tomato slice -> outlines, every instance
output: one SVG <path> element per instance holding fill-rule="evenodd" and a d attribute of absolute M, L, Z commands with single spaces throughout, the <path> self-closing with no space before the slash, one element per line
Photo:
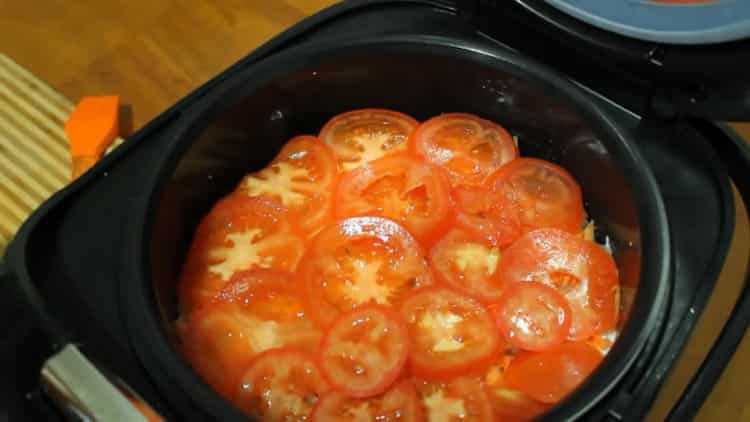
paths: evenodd
<path fill-rule="evenodd" d="M 503 247 L 511 243 L 521 235 L 521 228 L 520 217 L 516 207 L 505 200 L 502 195 L 480 186 L 468 186 L 464 185 L 456 187 L 453 191 L 453 196 L 456 206 L 456 222 L 458 226 L 484 239 L 491 244 Z"/>
<path fill-rule="evenodd" d="M 581 239 L 577 236 L 557 229 L 540 229 L 525 234 L 505 250 L 499 269 L 503 283 L 537 281 L 555 288 L 567 299 L 571 312 L 571 323 L 568 335 L 568 340 L 584 340 L 590 336 L 615 328 L 617 315 L 616 296 L 618 288 L 618 272 L 613 259 L 601 246 Z"/>
<path fill-rule="evenodd" d="M 461 377 L 442 383 L 423 381 L 417 382 L 417 387 L 425 410 L 426 420 L 432 422 L 489 422 L 493 420 L 492 409 L 485 391 L 482 387 L 480 379 L 469 377 Z"/>
<path fill-rule="evenodd" d="M 324 337 L 320 350 L 321 369 L 331 385 L 353 397 L 366 397 L 381 393 L 387 389 L 399 375 L 404 367 L 408 353 L 408 333 L 404 323 L 395 311 L 381 305 L 368 305 L 341 315 L 333 324 Z"/>
<path fill-rule="evenodd" d="M 259 197 L 249 197 L 239 194 L 232 194 L 219 202 L 202 221 L 197 229 L 181 274 L 180 287 L 180 303 L 183 313 L 209 304 L 232 277 L 235 273 L 258 268 L 294 271 L 304 252 L 304 240 L 293 227 L 285 208 L 270 199 Z"/>
<path fill-rule="evenodd" d="M 495 421 L 499 422 L 514 421 L 529 421 L 545 413 L 552 406 L 537 401 L 521 391 L 510 388 L 505 380 L 504 373 L 507 368 L 514 358 L 510 356 L 503 356 L 499 362 L 489 368 L 483 380 L 488 397 L 495 414 Z"/>
<path fill-rule="evenodd" d="M 390 218 L 402 224 L 421 242 L 428 243 L 444 231 L 451 212 L 451 206 L 449 186 L 441 170 L 414 158 L 404 155 L 392 155 L 366 164 L 343 175 L 338 186 L 336 197 L 335 214 L 337 218 L 341 218 L 359 215 L 378 215 Z"/>
<path fill-rule="evenodd" d="M 373 421 L 392 422 L 423 422 L 423 414 L 420 401 L 413 383 L 407 379 L 396 384 L 387 391 L 380 395 L 367 398 L 355 398 L 338 391 L 332 391 L 321 398 L 313 412 L 312 417 L 312 422 L 369 422 Z"/>
<path fill-rule="evenodd" d="M 272 198 L 294 214 L 305 234 L 314 233 L 331 216 L 334 183 L 337 176 L 337 163 L 331 150 L 314 136 L 297 136 L 288 141 L 271 164 L 262 170 L 245 176 L 238 186 L 239 191 L 249 196 L 263 196 Z"/>
<path fill-rule="evenodd" d="M 488 366 L 501 346 L 498 331 L 488 311 L 477 301 L 445 287 L 436 286 L 423 289 L 404 302 L 401 309 L 409 329 L 412 345 L 410 359 L 411 371 L 418 377 L 430 380 L 443 380 L 468 373 L 480 372 Z"/>
<path fill-rule="evenodd" d="M 534 399 L 544 403 L 557 403 L 580 385 L 600 363 L 603 357 L 597 350 L 584 342 L 569 342 L 543 352 L 521 352 L 510 364 L 505 372 L 505 379 L 509 387 L 524 392 Z"/>
<path fill-rule="evenodd" d="M 571 318 L 571 311 L 565 298 L 553 288 L 537 282 L 527 282 L 525 283 L 514 283 L 506 288 L 498 303 L 496 312 L 498 325 L 502 334 L 515 346 L 522 349 L 536 351 L 545 350 L 561 344 L 566 338 L 570 330 Z"/>
<path fill-rule="evenodd" d="M 243 375 L 236 402 L 245 413 L 260 420 L 277 421 L 301 421 L 308 420 L 316 403 L 330 389 L 313 357 L 299 350 L 290 348 L 271 349 L 257 357 Z"/>
<path fill-rule="evenodd" d="M 422 286 L 432 283 L 429 267 L 417 242 L 403 227 L 391 220 L 379 217 L 355 217 L 342 220 L 326 228 L 314 239 L 300 267 L 299 273 L 305 281 L 306 294 L 309 314 L 319 323 L 326 328 L 339 314 L 369 303 L 396 306 L 401 303 L 406 295 Z"/>
<path fill-rule="evenodd" d="M 583 208 L 581 189 L 573 177 L 563 168 L 555 164 L 537 158 L 520 158 L 503 167 L 488 178 L 487 183 L 490 188 L 504 197 L 509 207 L 515 205 L 523 232 L 545 227 L 556 228 L 573 233 L 578 233 L 584 225 L 585 212 Z"/>
<path fill-rule="evenodd" d="M 383 109 L 361 109 L 339 114 L 328 121 L 322 129 L 319 136 L 322 141 L 331 147 L 338 159 L 340 170 L 350 170 L 370 161 L 395 153 L 406 150 L 408 137 L 418 125 L 417 121 L 408 115 L 395 111 Z"/>
<path fill-rule="evenodd" d="M 484 239 L 479 238 L 459 229 L 453 229 L 434 245 L 430 253 L 430 262 L 438 279 L 464 293 L 475 297 L 480 300 L 487 301 L 497 300 L 500 296 L 501 290 L 498 267 L 501 257 L 501 253 L 498 247 L 487 243 Z"/>
<path fill-rule="evenodd" d="M 269 349 L 283 346 L 316 347 L 322 336 L 316 325 L 305 316 L 303 299 L 291 274 L 270 270 L 253 270 L 236 274 L 230 282 L 218 295 L 214 303 L 187 316 L 186 328 L 180 331 L 184 352 L 198 373 L 218 390 L 232 397 L 237 388 L 241 374 L 256 355 Z"/>
<path fill-rule="evenodd" d="M 430 162 L 447 169 L 452 185 L 466 184 L 479 185 L 492 173 L 503 165 L 518 157 L 518 149 L 511 135 L 502 127 L 495 123 L 470 114 L 458 113 L 448 113 L 426 120 L 413 134 L 411 142 L 416 153 Z"/>

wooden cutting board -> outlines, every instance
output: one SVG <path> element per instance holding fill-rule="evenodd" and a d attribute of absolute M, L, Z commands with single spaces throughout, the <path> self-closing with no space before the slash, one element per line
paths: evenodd
<path fill-rule="evenodd" d="M 70 181 L 70 158 L 63 125 L 74 104 L 34 75 L 4 55 L 0 54 L 0 256 L 20 225 L 35 208 Z"/>

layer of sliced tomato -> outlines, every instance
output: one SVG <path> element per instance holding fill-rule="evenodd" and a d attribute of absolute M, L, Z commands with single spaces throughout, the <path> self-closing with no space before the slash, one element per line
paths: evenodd
<path fill-rule="evenodd" d="M 541 415 L 551 407 L 549 404 L 542 403 L 533 399 L 527 394 L 509 387 L 505 381 L 504 372 L 512 361 L 514 357 L 506 355 L 501 357 L 499 361 L 491 366 L 483 379 L 488 398 L 494 411 L 496 422 L 525 421 L 529 421 Z"/>
<path fill-rule="evenodd" d="M 474 115 L 462 113 L 447 113 L 430 119 L 421 124 L 412 136 L 411 143 L 417 155 L 447 170 L 452 184 L 457 185 L 464 184 L 479 185 L 492 173 L 502 166 L 518 157 L 518 150 L 514 140 L 504 128 L 497 124 Z"/>
<path fill-rule="evenodd" d="M 498 299 L 502 291 L 502 287 L 498 271 L 501 253 L 498 247 L 491 244 L 481 238 L 460 229 L 452 229 L 432 247 L 430 254 L 430 263 L 438 279 L 464 293 L 485 301 L 493 301 Z"/>
<path fill-rule="evenodd" d="M 411 117 L 399 112 L 383 109 L 361 109 L 339 114 L 328 121 L 322 129 L 319 136 L 321 140 L 332 148 L 339 162 L 339 167 L 343 170 L 350 170 L 360 165 L 394 153 L 406 150 L 409 136 L 419 123 Z"/>
<path fill-rule="evenodd" d="M 617 316 L 616 296 L 618 288 L 618 273 L 613 258 L 599 245 L 582 239 L 575 235 L 556 229 L 540 229 L 525 234 L 504 251 L 499 272 L 504 283 L 536 281 L 554 288 L 567 299 L 571 312 L 571 323 L 568 335 L 569 340 L 583 340 L 588 337 L 614 328 Z"/>
<path fill-rule="evenodd" d="M 379 395 L 366 398 L 356 398 L 339 391 L 333 391 L 323 396 L 314 410 L 312 416 L 312 422 L 369 422 L 373 421 L 384 422 L 422 422 L 424 418 L 421 404 L 415 388 L 412 382 L 407 379 L 397 383 L 388 390 Z"/>
<path fill-rule="evenodd" d="M 246 414 L 264 421 L 303 421 L 309 419 L 313 409 L 321 397 L 330 389 L 313 357 L 305 352 L 291 348 L 269 350 L 256 358 L 243 375 L 238 390 L 236 403 Z"/>
<path fill-rule="evenodd" d="M 298 273 L 304 281 L 309 314 L 322 326 L 327 327 L 340 314 L 362 305 L 374 303 L 396 307 L 412 292 L 422 286 L 432 284 L 432 277 L 426 260 L 417 242 L 406 229 L 394 221 L 380 217 L 354 217 L 341 220 L 323 230 L 312 242 Z"/>
<path fill-rule="evenodd" d="M 405 365 L 409 350 L 409 342 L 407 329 L 400 316 L 393 310 L 381 305 L 367 305 L 341 315 L 332 325 L 324 336 L 320 349 L 320 360 L 321 368 L 331 385 L 353 397 L 365 397 L 379 394 L 386 390 L 400 374 Z"/>
<path fill-rule="evenodd" d="M 456 208 L 456 222 L 458 226 L 484 239 L 491 244 L 503 247 L 509 244 L 521 235 L 521 228 L 520 217 L 514 204 L 504 200 L 504 196 L 481 186 L 473 186 L 461 185 L 452 190 Z"/>
<path fill-rule="evenodd" d="M 505 372 L 505 381 L 510 388 L 518 390 L 543 403 L 556 403 L 573 391 L 588 377 L 599 364 L 603 357 L 596 349 L 584 342 L 568 342 L 546 351 L 533 353 L 529 352 L 521 352 L 510 364 Z"/>
<path fill-rule="evenodd" d="M 474 299 L 445 287 L 435 286 L 422 289 L 404 302 L 400 309 L 409 329 L 411 341 L 410 369 L 415 376 L 430 380 L 443 380 L 469 373 L 480 373 L 492 362 L 501 345 L 499 334 L 494 321 L 484 306 Z"/>
<path fill-rule="evenodd" d="M 566 299 L 556 290 L 546 285 L 535 282 L 525 282 L 523 283 L 514 283 L 506 287 L 496 306 L 496 315 L 499 329 L 509 342 L 520 349 L 536 351 L 545 350 L 561 344 L 567 337 L 570 329 L 571 321 L 571 311 Z"/>
<path fill-rule="evenodd" d="M 322 335 L 316 325 L 305 315 L 303 298 L 291 274 L 272 270 L 252 270 L 236 274 L 211 305 L 192 313 L 181 325 L 183 349 L 196 370 L 216 388 L 231 397 L 238 387 L 239 377 L 253 358 L 261 352 L 282 346 L 317 347 Z"/>
<path fill-rule="evenodd" d="M 180 304 L 183 312 L 202 307 L 210 303 L 235 274 L 239 272 L 259 268 L 294 271 L 304 252 L 304 240 L 294 227 L 295 222 L 289 219 L 289 214 L 285 208 L 273 200 L 261 197 L 248 197 L 242 194 L 235 193 L 220 200 L 202 221 L 196 231 L 182 271 L 180 283 Z"/>
<path fill-rule="evenodd" d="M 488 422 L 493 421 L 493 415 L 489 400 L 479 378 L 469 377 L 459 377 L 446 382 L 417 381 L 416 385 L 421 399 L 427 421 L 452 422 Z"/>
<path fill-rule="evenodd" d="M 446 230 L 451 212 L 451 205 L 449 186 L 441 170 L 405 154 L 399 154 L 386 157 L 365 164 L 343 175 L 339 183 L 336 196 L 335 211 L 336 218 L 341 218 L 359 215 L 378 215 L 390 218 L 402 224 L 423 244 L 428 244 Z"/>
<path fill-rule="evenodd" d="M 336 161 L 331 149 L 314 136 L 297 136 L 288 141 L 273 161 L 263 170 L 245 176 L 238 186 L 238 191 L 249 196 L 262 196 L 271 198 L 281 204 L 292 213 L 305 234 L 313 234 L 331 218 L 333 187 L 338 173 Z"/>
<path fill-rule="evenodd" d="M 583 206 L 581 190 L 574 178 L 563 168 L 550 162 L 534 158 L 520 158 L 504 166 L 488 178 L 487 183 L 491 189 L 504 197 L 507 207 L 515 206 L 522 230 L 527 231 L 545 227 L 556 228 L 573 233 L 578 233 L 584 225 L 585 212 Z"/>

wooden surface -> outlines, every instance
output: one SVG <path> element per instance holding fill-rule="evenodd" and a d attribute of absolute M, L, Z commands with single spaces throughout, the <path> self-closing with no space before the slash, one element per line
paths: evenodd
<path fill-rule="evenodd" d="M 333 2 L 329 0 L 204 0 L 121 0 L 0 0 L 0 52 L 8 55 L 72 99 L 94 94 L 119 94 L 123 102 L 132 106 L 132 125 L 137 128 L 200 84 L 288 26 Z M 719 283 L 720 288 L 714 295 L 679 365 L 668 378 L 649 419 L 655 421 L 662 420 L 674 398 L 678 396 L 723 323 L 737 292 L 748 249 L 748 224 L 744 214 L 740 213 L 733 248 Z M 746 398 L 750 389 L 750 342 L 746 337 L 742 346 L 719 384 L 698 417 L 699 421 L 750 421 L 750 404 Z M 750 125 L 738 127 L 750 139 Z"/>

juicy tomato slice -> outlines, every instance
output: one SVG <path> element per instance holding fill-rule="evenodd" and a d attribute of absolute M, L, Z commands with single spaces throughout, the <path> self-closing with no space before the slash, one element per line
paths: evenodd
<path fill-rule="evenodd" d="M 511 135 L 502 127 L 495 123 L 470 114 L 458 113 L 448 113 L 430 119 L 421 124 L 412 137 L 413 147 L 417 154 L 432 163 L 447 169 L 452 184 L 457 185 L 462 184 L 479 185 L 492 173 L 503 165 L 518 157 L 518 149 Z"/>
<path fill-rule="evenodd" d="M 453 196 L 456 206 L 456 222 L 458 226 L 483 238 L 491 244 L 503 247 L 511 243 L 521 235 L 521 228 L 520 217 L 516 207 L 504 199 L 502 195 L 480 186 L 468 186 L 464 185 L 456 187 L 453 191 Z"/>
<path fill-rule="evenodd" d="M 401 308 L 402 314 L 406 321 L 412 343 L 410 359 L 411 370 L 414 375 L 429 380 L 443 380 L 468 373 L 481 372 L 490 364 L 501 346 L 498 330 L 488 311 L 476 300 L 445 287 L 435 286 L 423 289 L 405 301 Z"/>
<path fill-rule="evenodd" d="M 581 190 L 574 178 L 562 167 L 544 160 L 532 158 L 520 158 L 503 167 L 488 178 L 487 183 L 490 188 L 504 197 L 507 205 L 516 207 L 522 230 L 525 232 L 544 227 L 556 228 L 573 233 L 578 233 L 584 225 L 585 212 L 583 206 Z"/>
<path fill-rule="evenodd" d="M 393 306 L 400 304 L 408 294 L 422 286 L 432 283 L 429 267 L 417 242 L 407 230 L 392 220 L 379 217 L 355 217 L 342 220 L 328 227 L 314 238 L 298 272 L 304 280 L 309 313 L 321 326 L 328 327 L 339 314 L 369 303 Z"/>
<path fill-rule="evenodd" d="M 425 420 L 431 422 L 489 422 L 493 420 L 492 409 L 480 379 L 471 377 L 461 377 L 442 383 L 419 381 L 416 384 L 425 412 Z"/>
<path fill-rule="evenodd" d="M 543 352 L 521 352 L 510 364 L 504 374 L 507 385 L 511 388 L 518 390 L 543 403 L 557 403 L 580 385 L 600 363 L 603 357 L 596 349 L 584 342 L 569 342 Z"/>
<path fill-rule="evenodd" d="M 339 167 L 343 170 L 350 170 L 363 164 L 391 154 L 406 150 L 408 137 L 418 125 L 418 121 L 407 115 L 394 111 L 382 109 L 362 109 L 339 114 L 328 121 L 321 131 L 319 136 L 321 140 L 332 148 L 339 162 Z"/>
<path fill-rule="evenodd" d="M 313 412 L 312 417 L 312 422 L 370 422 L 374 421 L 393 422 L 422 422 L 424 417 L 421 404 L 415 388 L 412 382 L 407 379 L 397 383 L 387 391 L 377 396 L 366 398 L 356 398 L 339 391 L 332 391 L 321 398 Z"/>
<path fill-rule="evenodd" d="M 245 176 L 238 186 L 238 191 L 250 196 L 263 196 L 271 198 L 281 204 L 295 216 L 305 234 L 314 233 L 330 217 L 333 197 L 332 192 L 337 173 L 337 164 L 331 149 L 314 136 L 297 136 L 288 141 L 271 164 L 262 170 Z"/>
<path fill-rule="evenodd" d="M 313 357 L 299 350 L 290 348 L 271 349 L 257 357 L 243 375 L 236 401 L 240 408 L 249 415 L 265 421 L 301 421 L 308 420 L 316 403 L 330 389 Z"/>
<path fill-rule="evenodd" d="M 565 298 L 556 290 L 543 284 L 535 282 L 512 283 L 505 289 L 496 307 L 497 322 L 501 333 L 515 346 L 521 349 L 536 351 L 546 350 L 562 343 L 569 333 L 571 321 L 571 311 Z"/>
<path fill-rule="evenodd" d="M 304 240 L 294 228 L 284 207 L 272 200 L 260 197 L 250 197 L 235 193 L 221 200 L 202 221 L 197 229 L 182 271 L 180 283 L 180 302 L 183 313 L 210 304 L 235 273 L 260 268 L 294 271 L 304 252 Z"/>
<path fill-rule="evenodd" d="M 256 355 L 269 349 L 283 346 L 316 347 L 322 336 L 317 327 L 304 313 L 304 302 L 291 274 L 272 270 L 252 270 L 236 274 L 220 293 L 214 303 L 189 315 L 180 332 L 184 351 L 198 372 L 209 384 L 232 397 L 236 389 L 242 372 Z"/>
<path fill-rule="evenodd" d="M 505 355 L 500 360 L 489 368 L 483 380 L 488 397 L 495 414 L 495 422 L 518 421 L 529 421 L 545 413 L 551 406 L 533 399 L 527 394 L 509 387 L 505 381 L 504 372 L 512 361 L 514 357 Z"/>
<path fill-rule="evenodd" d="M 584 340 L 590 336 L 615 328 L 617 315 L 616 296 L 619 284 L 617 268 L 611 256 L 599 245 L 581 239 L 577 236 L 557 229 L 540 229 L 525 234 L 504 251 L 499 270 L 504 283 L 536 281 L 554 288 L 567 299 L 571 312 L 571 323 L 568 335 L 569 340 Z"/>
<path fill-rule="evenodd" d="M 487 243 L 484 239 L 475 236 L 459 229 L 453 229 L 434 245 L 430 252 L 430 263 L 438 279 L 455 288 L 482 301 L 490 301 L 497 300 L 501 293 L 501 286 L 498 269 L 501 253 L 498 247 Z"/>
<path fill-rule="evenodd" d="M 405 365 L 409 346 L 408 332 L 404 323 L 395 311 L 381 305 L 367 305 L 341 315 L 328 330 L 321 344 L 320 353 L 321 368 L 331 385 L 353 397 L 365 397 L 381 393 L 387 389 L 400 374 Z"/>
<path fill-rule="evenodd" d="M 402 154 L 389 156 L 366 164 L 343 175 L 337 189 L 335 208 L 336 217 L 341 218 L 359 215 L 378 215 L 390 218 L 402 224 L 421 242 L 428 243 L 444 231 L 451 212 L 451 205 L 449 186 L 441 170 L 414 158 Z"/>

